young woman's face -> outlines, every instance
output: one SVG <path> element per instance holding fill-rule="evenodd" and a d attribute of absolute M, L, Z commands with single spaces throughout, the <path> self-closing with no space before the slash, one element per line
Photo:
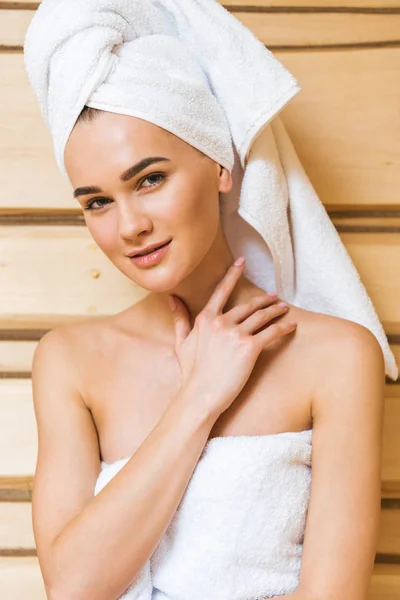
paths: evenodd
<path fill-rule="evenodd" d="M 134 117 L 105 112 L 96 116 L 92 122 L 79 121 L 74 128 L 67 143 L 64 157 L 66 170 L 74 189 L 74 194 L 83 209 L 86 223 L 95 242 L 118 269 L 143 288 L 157 292 L 165 291 L 176 286 L 198 266 L 211 247 L 219 227 L 219 191 L 230 191 L 232 180 L 228 171 L 181 139 L 147 121 Z M 138 266 L 128 255 L 142 250 L 150 244 L 160 244 L 171 240 L 168 250 L 157 265 Z M 159 160 L 146 165 L 138 172 L 133 172 L 132 167 L 138 163 L 156 156 Z"/>

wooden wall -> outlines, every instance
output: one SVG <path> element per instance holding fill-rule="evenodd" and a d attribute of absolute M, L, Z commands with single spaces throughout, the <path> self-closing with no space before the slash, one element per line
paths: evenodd
<path fill-rule="evenodd" d="M 22 46 L 24 33 L 38 3 L 24 1 L 0 1 L 0 457 L 0 597 L 5 600 L 44 600 L 45 596 L 37 561 L 31 523 L 31 494 L 37 447 L 30 378 L 31 359 L 36 344 L 44 332 L 63 322 L 117 312 L 142 297 L 144 292 L 118 273 L 97 248 L 86 231 L 77 202 L 72 199 L 72 190 L 56 170 L 50 137 L 40 117 L 38 108 L 23 68 Z M 298 79 L 303 89 L 281 114 L 309 176 L 356 265 L 383 322 L 391 346 L 400 360 L 400 0 L 229 0 L 223 4 L 251 29 Z M 400 598 L 400 382 L 387 381 L 384 453 L 382 468 L 382 527 L 369 600 L 393 600 Z"/>

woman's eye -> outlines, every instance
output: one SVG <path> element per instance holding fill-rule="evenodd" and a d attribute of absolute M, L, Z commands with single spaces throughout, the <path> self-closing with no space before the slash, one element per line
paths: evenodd
<path fill-rule="evenodd" d="M 152 179 L 156 178 L 156 182 L 147 186 L 140 186 L 143 187 L 154 187 L 157 183 L 159 181 L 165 179 L 165 175 L 162 173 L 152 173 L 141 180 L 141 184 L 142 183 L 146 181 L 150 181 Z"/>
<path fill-rule="evenodd" d="M 105 205 L 103 204 L 97 207 L 94 207 L 94 204 L 103 202 L 105 203 L 109 203 L 109 200 L 106 198 L 96 198 L 91 201 L 90 201 L 85 205 L 84 210 L 98 210 L 100 209 Z"/>
<path fill-rule="evenodd" d="M 165 173 L 152 173 L 141 180 L 140 187 L 149 188 L 155 187 L 158 183 L 166 178 Z M 102 208 L 107 204 L 110 203 L 110 200 L 106 198 L 95 198 L 87 203 L 83 210 L 88 211 L 98 211 Z M 146 181 L 150 181 L 150 183 L 150 185 L 144 186 L 141 184 Z M 151 183 L 151 180 L 153 180 L 153 183 Z M 97 203 L 97 206 L 94 205 Z"/>

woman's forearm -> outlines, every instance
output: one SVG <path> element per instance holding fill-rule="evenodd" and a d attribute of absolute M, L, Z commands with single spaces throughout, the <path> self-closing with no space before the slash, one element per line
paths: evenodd
<path fill-rule="evenodd" d="M 109 600 L 122 594 L 140 572 L 154 551 L 173 517 L 190 479 L 215 421 L 215 417 L 202 413 L 196 406 L 201 406 L 201 398 L 196 402 L 196 391 L 189 386 L 180 390 L 168 406 L 159 422 L 132 457 L 114 477 L 64 529 L 55 540 L 53 548 L 53 563 L 52 600 Z"/>

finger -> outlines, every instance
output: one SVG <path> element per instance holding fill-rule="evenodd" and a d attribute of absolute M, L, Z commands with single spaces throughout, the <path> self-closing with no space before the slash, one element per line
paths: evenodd
<path fill-rule="evenodd" d="M 237 265 L 234 263 L 230 266 L 222 280 L 219 282 L 210 298 L 203 309 L 217 315 L 221 314 L 223 309 L 229 298 L 244 269 L 245 262 L 244 257 L 239 258 L 244 260 L 241 264 Z"/>
<path fill-rule="evenodd" d="M 172 313 L 174 319 L 175 329 L 175 348 L 179 351 L 181 345 L 186 338 L 189 334 L 191 330 L 189 315 L 187 308 L 184 302 L 177 296 L 171 295 L 175 303 L 175 309 Z"/>
<path fill-rule="evenodd" d="M 281 303 L 277 303 L 263 309 L 259 309 L 238 325 L 239 328 L 242 333 L 247 335 L 251 335 L 259 329 L 274 319 L 287 313 L 288 307 L 285 303 L 284 307 Z"/>
<path fill-rule="evenodd" d="M 297 323 L 292 321 L 287 322 L 278 322 L 270 325 L 259 333 L 252 336 L 256 343 L 259 344 L 261 349 L 267 346 L 274 341 L 286 335 L 295 331 L 297 327 Z"/>
<path fill-rule="evenodd" d="M 276 303 L 279 299 L 274 292 L 273 295 L 266 293 L 266 294 L 252 298 L 249 302 L 237 305 L 222 315 L 228 325 L 234 325 L 242 322 L 250 316 L 256 311 L 267 306 L 269 306 Z"/>

